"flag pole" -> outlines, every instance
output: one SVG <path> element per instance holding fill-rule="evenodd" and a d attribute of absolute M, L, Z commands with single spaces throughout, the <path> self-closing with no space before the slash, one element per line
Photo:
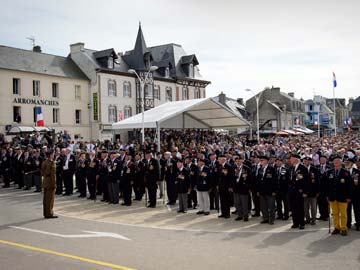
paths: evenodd
<path fill-rule="evenodd" d="M 333 80 L 333 102 L 334 118 L 334 134 L 336 138 L 337 135 L 337 133 L 336 128 L 337 130 L 336 123 L 336 109 L 335 94 L 335 86 L 336 80 L 337 79 L 333 78 L 334 82 Z"/>

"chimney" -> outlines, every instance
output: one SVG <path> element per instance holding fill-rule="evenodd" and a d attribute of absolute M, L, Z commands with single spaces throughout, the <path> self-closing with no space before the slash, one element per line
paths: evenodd
<path fill-rule="evenodd" d="M 40 46 L 37 45 L 33 47 L 33 52 L 36 52 L 41 53 L 42 51 Z"/>
<path fill-rule="evenodd" d="M 244 106 L 243 98 L 237 98 L 237 103 Z"/>
<path fill-rule="evenodd" d="M 219 102 L 224 105 L 227 103 L 225 102 L 226 100 L 226 96 L 222 91 L 219 95 Z"/>
<path fill-rule="evenodd" d="M 70 52 L 73 53 L 84 51 L 84 46 L 86 45 L 82 42 L 77 42 L 79 43 L 71 44 L 70 47 Z"/>
<path fill-rule="evenodd" d="M 289 95 L 289 96 L 294 98 L 294 92 L 291 92 L 287 94 Z"/>

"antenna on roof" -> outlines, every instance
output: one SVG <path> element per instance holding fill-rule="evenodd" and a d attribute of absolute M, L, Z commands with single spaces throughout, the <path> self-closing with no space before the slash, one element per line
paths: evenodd
<path fill-rule="evenodd" d="M 30 36 L 30 37 L 25 38 L 29 40 L 32 42 L 32 46 L 35 47 L 35 37 L 34 36 Z"/>

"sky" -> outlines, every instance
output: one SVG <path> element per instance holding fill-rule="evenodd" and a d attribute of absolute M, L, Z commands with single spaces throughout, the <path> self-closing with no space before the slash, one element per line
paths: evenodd
<path fill-rule="evenodd" d="M 222 90 L 228 97 L 248 99 L 253 95 L 244 89 L 250 89 L 255 93 L 272 86 L 280 87 L 283 92 L 294 92 L 296 98 L 311 99 L 314 94 L 332 98 L 333 94 L 332 72 L 335 72 L 338 86 L 335 90 L 335 96 L 341 98 L 358 97 L 360 82 L 360 0 L 354 0 L 271 0 L 177 0 L 134 0 L 130 1 L 112 0 L 97 1 L 93 0 L 64 0 L 58 1 L 46 0 L 0 0 L 0 44 L 30 50 L 32 46 L 27 37 L 34 36 L 37 44 L 47 53 L 66 56 L 69 52 L 69 45 L 78 42 L 84 42 L 86 48 L 100 50 L 113 47 L 118 53 L 133 49 L 140 20 L 147 46 L 171 43 L 181 44 L 188 54 L 197 54 L 201 75 L 212 83 L 207 87 L 207 96 L 217 96 Z"/>

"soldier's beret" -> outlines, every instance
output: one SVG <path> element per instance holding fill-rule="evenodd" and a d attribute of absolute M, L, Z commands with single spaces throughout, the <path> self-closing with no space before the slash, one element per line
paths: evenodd
<path fill-rule="evenodd" d="M 219 158 L 225 158 L 227 157 L 223 154 L 221 154 L 220 153 Z"/>
<path fill-rule="evenodd" d="M 33 145 L 29 144 L 28 143 L 27 148 L 33 148 Z"/>
<path fill-rule="evenodd" d="M 284 160 L 279 157 L 278 157 L 274 160 L 278 161 L 282 161 Z"/>
<path fill-rule="evenodd" d="M 336 159 L 341 159 L 341 156 L 339 155 L 333 155 L 331 158 L 332 162 L 333 161 Z"/>
<path fill-rule="evenodd" d="M 192 159 L 192 156 L 186 156 L 185 159 Z"/>
<path fill-rule="evenodd" d="M 150 151 L 146 151 L 145 154 L 152 154 L 152 152 Z"/>
<path fill-rule="evenodd" d="M 19 147 L 18 145 L 14 147 L 14 150 L 20 150 L 20 145 Z"/>
<path fill-rule="evenodd" d="M 259 158 L 262 160 L 267 160 L 268 162 L 269 158 L 270 157 L 264 156 L 260 156 Z"/>
<path fill-rule="evenodd" d="M 355 158 L 344 157 L 344 161 L 349 161 L 347 162 L 355 163 Z"/>
<path fill-rule="evenodd" d="M 21 145 L 21 150 L 27 150 L 27 146 L 23 145 Z"/>
<path fill-rule="evenodd" d="M 198 162 L 202 162 L 205 163 L 205 159 L 199 159 Z"/>
<path fill-rule="evenodd" d="M 300 159 L 300 156 L 297 154 L 291 154 L 291 157 L 294 158 Z"/>
<path fill-rule="evenodd" d="M 178 157 L 177 162 L 183 163 L 183 159 L 179 158 Z"/>
<path fill-rule="evenodd" d="M 308 156 L 307 156 L 303 159 L 305 160 L 312 161 L 312 158 Z"/>

